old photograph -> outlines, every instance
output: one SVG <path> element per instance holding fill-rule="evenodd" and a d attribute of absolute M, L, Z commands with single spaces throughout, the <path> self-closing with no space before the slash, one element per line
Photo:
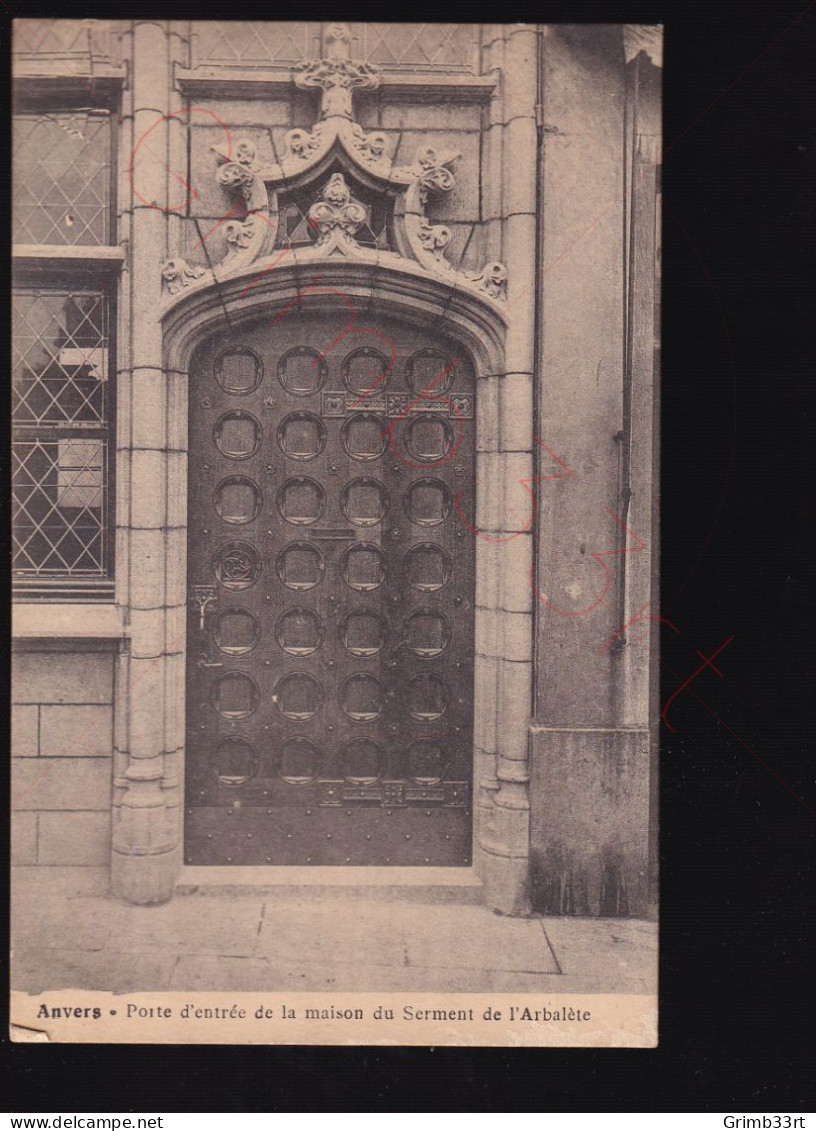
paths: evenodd
<path fill-rule="evenodd" d="M 20 19 L 13 21 L 12 1035 L 16 1041 L 651 1046 L 657 1043 L 658 402 L 662 28 L 653 25 Z"/>

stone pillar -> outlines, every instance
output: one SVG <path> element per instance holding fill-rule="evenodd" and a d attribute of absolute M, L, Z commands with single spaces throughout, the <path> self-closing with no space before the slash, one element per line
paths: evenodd
<path fill-rule="evenodd" d="M 641 915 L 647 889 L 649 748 L 648 711 L 649 625 L 638 625 L 633 638 L 644 647 L 638 659 L 629 659 L 625 622 L 649 598 L 651 523 L 651 389 L 644 376 L 632 384 L 632 361 L 641 373 L 652 341 L 651 327 L 634 357 L 626 341 L 631 317 L 625 279 L 642 277 L 651 250 L 638 242 L 638 263 L 627 264 L 629 179 L 634 166 L 624 140 L 631 135 L 622 31 L 618 26 L 550 26 L 543 51 L 543 260 L 541 266 L 541 379 L 537 396 L 541 438 L 570 471 L 542 485 L 538 535 L 536 724 L 531 731 L 531 833 L 535 908 L 552 914 Z"/>
<path fill-rule="evenodd" d="M 163 902 L 171 897 L 179 860 L 180 828 L 178 800 L 166 786 L 178 740 L 175 732 L 168 736 L 166 720 L 176 718 L 170 704 L 179 702 L 173 666 L 182 647 L 178 639 L 179 567 L 183 559 L 176 539 L 178 500 L 168 496 L 168 484 L 176 494 L 185 476 L 185 454 L 170 449 L 167 379 L 162 369 L 162 338 L 157 313 L 160 297 L 160 267 L 166 255 L 168 188 L 168 129 L 170 66 L 168 29 L 165 21 L 133 21 L 132 82 L 129 122 L 130 151 L 122 156 L 125 169 L 124 200 L 128 202 L 129 271 L 122 295 L 128 315 L 128 346 L 119 384 L 118 452 L 120 473 L 118 561 L 130 561 L 121 600 L 129 608 L 131 648 L 127 663 L 120 663 L 117 706 L 127 719 L 118 727 L 117 800 L 113 821 L 112 885 L 114 893 L 131 902 L 143 904 Z"/>
<path fill-rule="evenodd" d="M 477 650 L 483 649 L 481 663 L 495 673 L 496 714 L 495 779 L 485 778 L 484 792 L 492 795 L 492 812 L 483 822 L 481 867 L 488 902 L 501 913 L 520 915 L 529 912 L 529 862 L 528 731 L 532 709 L 532 502 L 529 488 L 533 481 L 533 382 L 535 330 L 537 175 L 537 147 L 538 31 L 535 25 L 508 26 L 504 39 L 502 86 L 502 211 L 504 218 L 504 259 L 508 273 L 508 324 L 505 371 L 480 383 L 481 412 L 499 423 L 496 428 L 481 428 L 477 465 L 478 528 L 480 532 L 477 565 L 486 575 L 485 605 L 477 608 Z"/>

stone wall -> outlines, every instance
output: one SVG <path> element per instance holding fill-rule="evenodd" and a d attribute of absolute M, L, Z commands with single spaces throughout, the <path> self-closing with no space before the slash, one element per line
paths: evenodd
<path fill-rule="evenodd" d="M 107 866 L 110 862 L 112 769 L 113 655 L 110 651 L 73 651 L 53 643 L 16 648 L 12 681 L 12 860 L 17 865 L 83 866 Z"/>

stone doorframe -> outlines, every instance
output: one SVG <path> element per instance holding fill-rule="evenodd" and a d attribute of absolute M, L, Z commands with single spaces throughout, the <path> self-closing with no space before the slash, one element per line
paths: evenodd
<path fill-rule="evenodd" d="M 120 655 L 114 775 L 112 890 L 130 902 L 146 904 L 169 900 L 182 865 L 183 837 L 187 583 L 187 481 L 188 367 L 194 348 L 215 330 L 277 315 L 303 300 L 309 279 L 308 313 L 349 308 L 349 299 L 360 316 L 387 315 L 456 339 L 471 356 L 476 374 L 476 624 L 474 754 L 474 870 L 483 882 L 486 901 L 502 913 L 524 913 L 528 907 L 529 816 L 528 734 L 532 710 L 533 639 L 531 483 L 533 479 L 532 374 L 507 372 L 506 346 L 531 330 L 467 289 L 439 281 L 410 265 L 404 270 L 337 259 L 299 266 L 295 257 L 272 270 L 253 269 L 229 280 L 182 295 L 163 315 L 163 366 L 133 370 L 128 450 L 120 452 L 128 470 L 126 523 L 120 519 L 121 556 L 129 562 L 130 649 Z"/>

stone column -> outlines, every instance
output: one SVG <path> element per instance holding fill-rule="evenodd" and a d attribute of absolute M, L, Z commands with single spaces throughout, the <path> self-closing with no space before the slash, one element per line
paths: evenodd
<path fill-rule="evenodd" d="M 120 665 L 117 700 L 122 722 L 118 727 L 117 801 L 113 821 L 112 885 L 114 893 L 131 902 L 145 904 L 163 902 L 171 896 L 177 870 L 180 835 L 178 800 L 166 786 L 177 744 L 176 732 L 168 736 L 167 723 L 179 698 L 172 665 L 182 647 L 178 635 L 179 578 L 184 553 L 177 536 L 179 484 L 185 482 L 184 452 L 174 451 L 169 430 L 168 385 L 162 366 L 162 338 L 157 313 L 160 297 L 160 267 L 166 255 L 166 239 L 169 165 L 167 121 L 171 78 L 166 21 L 134 21 L 132 25 L 130 151 L 122 156 L 126 175 L 123 187 L 129 215 L 129 270 L 122 297 L 127 319 L 126 369 L 120 374 L 118 440 L 120 475 L 118 561 L 130 563 L 120 598 L 129 610 L 131 647 L 128 662 Z"/>
<path fill-rule="evenodd" d="M 495 668 L 496 760 L 495 784 L 488 778 L 485 791 L 492 792 L 492 810 L 480 836 L 481 864 L 487 900 L 498 912 L 520 915 L 529 911 L 529 864 L 528 731 L 532 708 L 532 503 L 529 488 L 533 481 L 533 383 L 535 328 L 537 173 L 536 105 L 538 80 L 538 31 L 536 25 L 514 25 L 505 29 L 502 82 L 502 209 L 504 217 L 504 260 L 508 273 L 508 325 L 505 371 L 480 384 L 482 418 L 489 413 L 497 427 L 481 427 L 477 466 L 479 568 L 485 575 L 485 590 L 476 602 L 487 601 L 477 609 L 477 648 Z"/>

